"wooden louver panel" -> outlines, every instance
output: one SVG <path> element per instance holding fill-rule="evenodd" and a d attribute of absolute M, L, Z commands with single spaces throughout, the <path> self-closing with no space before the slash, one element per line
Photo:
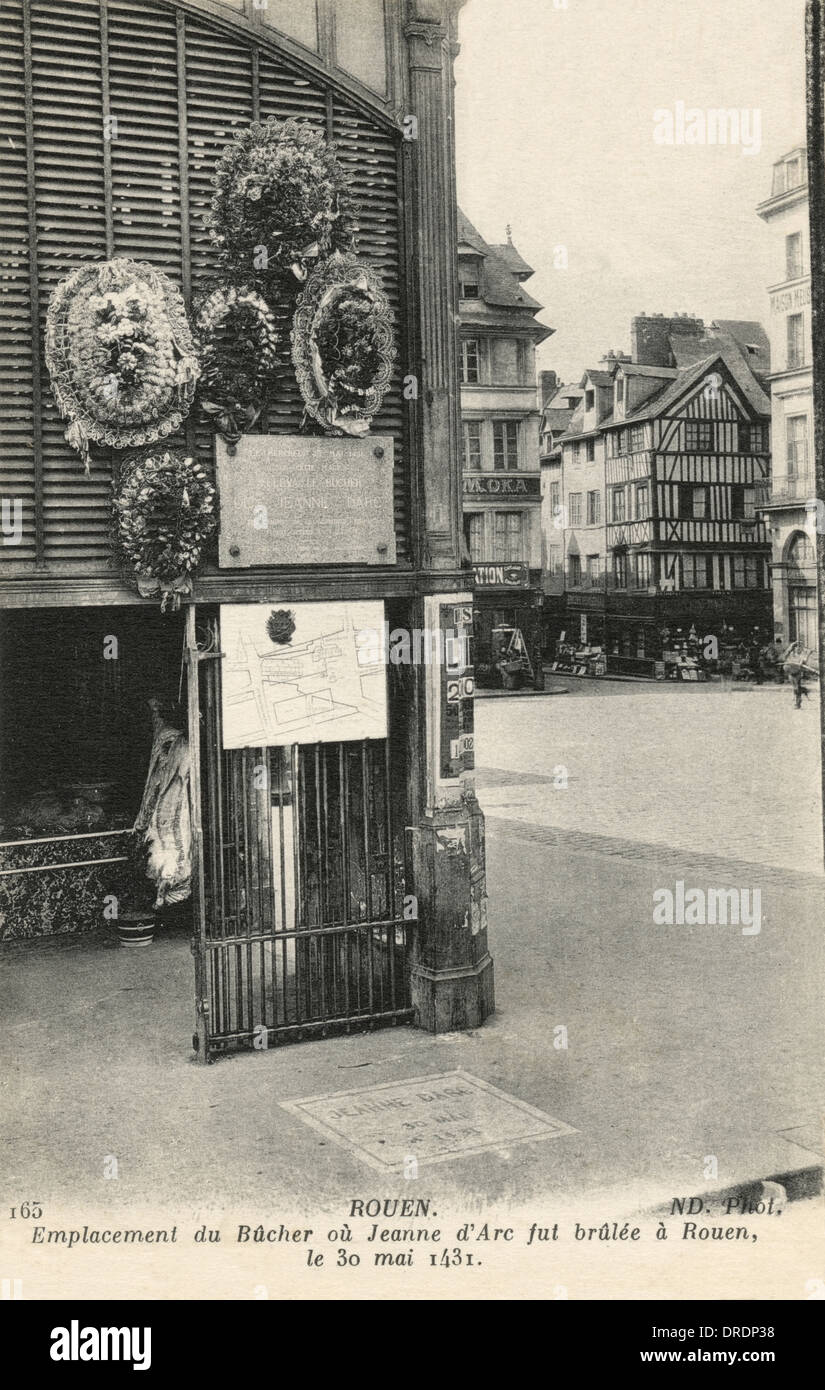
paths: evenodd
<path fill-rule="evenodd" d="M 215 165 L 227 140 L 255 117 L 297 117 L 328 126 L 328 92 L 264 48 L 256 53 L 246 36 L 233 38 L 171 5 L 149 0 L 46 0 L 3 0 L 0 10 L 3 76 L 0 190 L 3 196 L 3 245 L 0 263 L 0 405 L 0 497 L 19 498 L 23 508 L 23 544 L 0 547 L 0 579 L 34 573 L 36 517 L 41 516 L 44 573 L 92 576 L 112 572 L 110 538 L 111 450 L 93 447 L 89 476 L 66 441 L 41 353 L 40 381 L 33 382 L 25 105 L 24 4 L 31 23 L 32 131 L 40 344 L 50 294 L 57 282 L 80 264 L 116 254 L 150 262 L 196 296 L 216 273 L 207 224 Z M 395 138 L 335 96 L 331 128 L 361 204 L 359 249 L 378 270 L 397 314 L 400 279 Z M 396 378 L 374 427 L 396 439 L 396 527 L 399 558 L 407 556 L 408 509 L 399 361 Z M 297 432 L 304 412 L 290 360 L 288 314 L 280 314 L 279 378 L 264 429 Z M 187 435 L 209 465 L 215 459 L 212 432 L 194 412 Z M 35 463 L 37 401 L 41 404 L 42 480 L 38 491 Z M 185 106 L 185 167 L 181 166 L 180 102 Z"/>
<path fill-rule="evenodd" d="M 74 0 L 70 3 L 31 4 L 38 277 L 40 286 L 40 320 L 41 342 L 51 290 L 65 276 L 82 263 L 106 257 L 106 229 L 103 154 L 102 84 L 99 7 L 91 0 Z M 46 562 L 75 561 L 92 570 L 109 567 L 108 504 L 111 465 L 107 451 L 95 451 L 89 476 L 85 476 L 75 453 L 68 448 L 43 360 L 41 374 L 44 531 Z"/>
<path fill-rule="evenodd" d="M 27 204 L 24 66 L 21 0 L 0 4 L 0 69 L 2 73 L 2 111 L 0 115 L 0 496 L 6 500 L 8 521 L 13 521 L 18 508 L 23 525 L 22 543 L 0 545 L 0 571 L 11 575 L 31 572 L 35 562 L 32 346 L 29 286 L 29 241 Z"/>

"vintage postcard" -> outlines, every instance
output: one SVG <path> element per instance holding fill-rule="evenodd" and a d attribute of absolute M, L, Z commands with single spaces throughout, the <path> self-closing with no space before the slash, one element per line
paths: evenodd
<path fill-rule="evenodd" d="M 822 1190 L 825 967 L 820 637 L 825 381 L 825 3 L 817 0 L 210 0 L 1 0 L 3 240 L 0 250 L 0 954 L 2 966 L 2 1294 L 19 1305 L 117 1300 L 134 1303 L 372 1300 L 634 1302 L 704 1303 L 685 1360 L 772 1360 L 773 1323 L 763 1310 L 712 1336 L 715 1306 L 825 1298 Z M 141 1358 L 83 1313 L 54 1317 L 53 1361 Z"/>

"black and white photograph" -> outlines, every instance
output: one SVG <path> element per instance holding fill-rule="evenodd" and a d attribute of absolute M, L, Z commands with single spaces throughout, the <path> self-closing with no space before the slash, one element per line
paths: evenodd
<path fill-rule="evenodd" d="M 288 1301 L 524 1301 L 669 1305 L 623 1339 L 628 1360 L 782 1364 L 771 1305 L 825 1300 L 823 1176 L 825 980 L 820 581 L 825 524 L 825 0 L 63 0 L 1 0 L 0 185 L 0 1272 L 3 1301 L 54 1305 L 50 1362 L 122 1360 L 148 1370 L 152 1304 Z M 680 1305 L 705 1309 L 679 1331 Z"/>

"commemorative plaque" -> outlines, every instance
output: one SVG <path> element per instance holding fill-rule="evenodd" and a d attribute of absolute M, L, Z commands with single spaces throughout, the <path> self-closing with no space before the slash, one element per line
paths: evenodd
<path fill-rule="evenodd" d="M 217 478 L 221 502 L 220 567 L 242 569 L 256 566 L 354 564 L 382 566 L 396 563 L 393 511 L 393 439 L 374 435 L 363 438 L 322 438 L 281 435 L 246 435 L 232 454 L 222 439 L 217 441 Z"/>

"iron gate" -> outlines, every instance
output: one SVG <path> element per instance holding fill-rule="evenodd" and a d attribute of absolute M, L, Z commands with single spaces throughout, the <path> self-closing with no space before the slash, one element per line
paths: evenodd
<path fill-rule="evenodd" d="M 190 664 L 190 673 L 199 668 L 203 910 L 195 937 L 201 1037 L 206 1060 L 232 1046 L 264 1048 L 271 1044 L 410 1021 L 409 948 L 413 922 L 404 917 L 403 802 L 399 804 L 399 782 L 393 783 L 389 739 L 227 751 L 221 745 L 220 653 L 212 651 Z"/>

